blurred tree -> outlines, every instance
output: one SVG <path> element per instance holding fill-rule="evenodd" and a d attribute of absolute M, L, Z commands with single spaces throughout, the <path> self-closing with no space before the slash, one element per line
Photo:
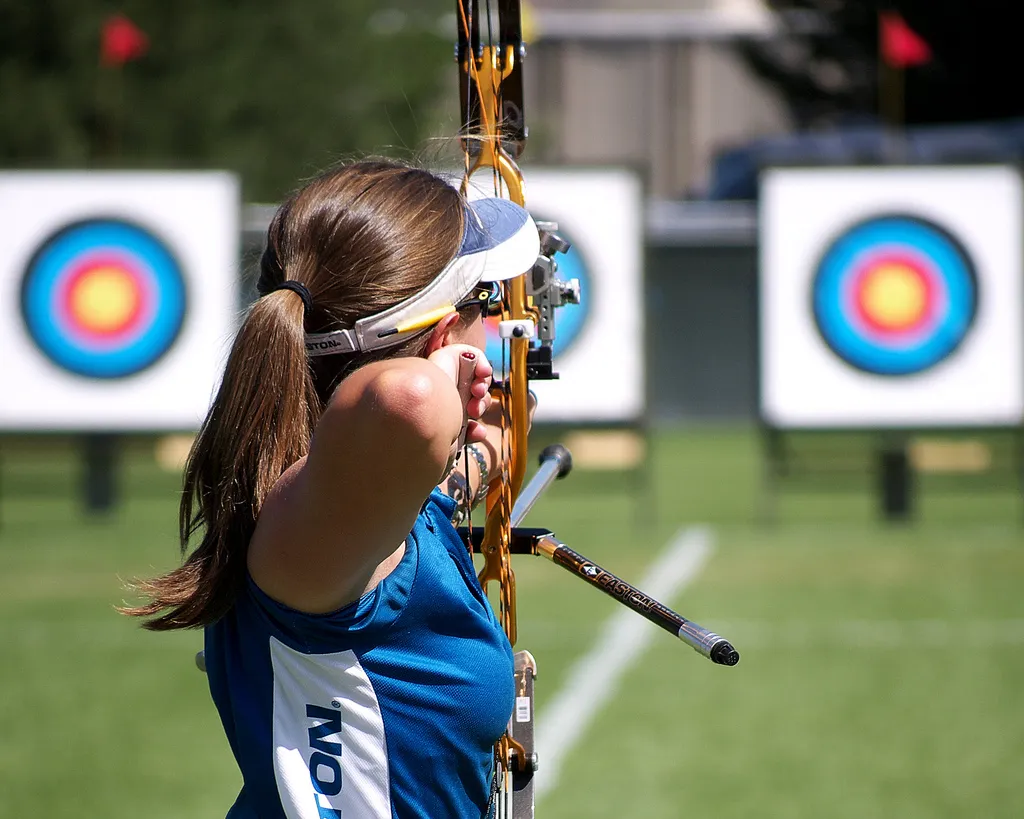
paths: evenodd
<path fill-rule="evenodd" d="M 1018 45 L 1017 3 L 994 0 L 768 0 L 788 24 L 791 34 L 779 40 L 747 44 L 743 50 L 753 66 L 782 90 L 798 123 L 805 126 L 878 118 L 879 110 L 879 16 L 886 12 L 896 12 L 929 48 L 931 59 L 905 68 L 901 118 L 907 124 L 948 123 L 1024 117 L 1024 89 L 1017 80 L 1021 75 L 1021 52 Z"/>
<path fill-rule="evenodd" d="M 411 153 L 438 125 L 436 105 L 454 76 L 449 33 L 438 31 L 438 21 L 449 8 L 447 0 L 211 0 L 125 0 L 115 6 L 107 0 L 0 0 L 0 165 L 10 167 L 217 167 L 240 172 L 246 198 L 273 200 L 336 159 L 357 152 Z M 115 13 L 123 14 L 148 40 L 148 51 L 125 64 L 101 63 L 101 31 Z"/>

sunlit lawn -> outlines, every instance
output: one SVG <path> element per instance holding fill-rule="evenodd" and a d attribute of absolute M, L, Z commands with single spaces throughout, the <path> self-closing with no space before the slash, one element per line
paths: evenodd
<path fill-rule="evenodd" d="M 641 662 L 627 671 L 614 701 L 599 714 L 563 770 L 556 790 L 538 805 L 537 817 L 1010 817 L 1024 815 L 1019 786 L 1024 760 L 1024 543 L 1019 500 L 1012 485 L 971 495 L 926 484 L 917 525 L 893 527 L 876 522 L 868 481 L 853 482 L 838 492 L 808 491 L 806 483 L 781 495 L 776 524 L 758 521 L 759 453 L 752 433 L 728 430 L 658 433 L 653 442 L 652 490 L 621 478 L 578 471 L 540 502 L 529 522 L 550 526 L 576 549 L 635 582 L 680 526 L 711 523 L 716 552 L 700 575 L 670 603 L 686 615 L 729 636 L 743 655 L 739 667 L 717 668 L 659 630 Z M 126 595 L 121 580 L 166 569 L 176 562 L 175 519 L 178 476 L 158 469 L 147 446 L 138 445 L 123 459 L 122 503 L 112 517 L 89 517 L 77 502 L 78 464 L 62 445 L 4 442 L 0 498 L 0 817 L 215 817 L 226 813 L 240 782 L 193 654 L 201 645 L 200 634 L 150 635 L 112 611 Z M 521 644 L 539 659 L 538 699 L 541 715 L 575 659 L 587 651 L 616 604 L 548 563 L 525 558 L 517 563 Z"/>

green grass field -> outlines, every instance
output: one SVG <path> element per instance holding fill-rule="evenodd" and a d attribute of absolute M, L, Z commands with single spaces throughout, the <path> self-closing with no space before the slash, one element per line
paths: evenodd
<path fill-rule="evenodd" d="M 571 817 L 787 817 L 1017 817 L 1023 815 L 1024 725 L 1024 546 L 1020 499 L 1011 484 L 969 494 L 961 483 L 925 482 L 916 525 L 890 526 L 877 522 L 868 480 L 845 480 L 832 492 L 805 480 L 781 495 L 774 524 L 758 522 L 760 466 L 756 438 L 747 431 L 660 432 L 654 439 L 651 492 L 636 494 L 627 479 L 578 471 L 539 503 L 529 522 L 551 526 L 568 544 L 627 579 L 638 580 L 678 529 L 696 523 L 710 524 L 716 550 L 700 575 L 668 605 L 731 638 L 743 656 L 737 668 L 716 667 L 660 631 L 570 757 L 553 792 L 537 805 L 540 819 Z M 82 513 L 77 499 L 78 465 L 59 443 L 3 441 L 0 452 L 0 817 L 217 817 L 225 814 L 240 783 L 205 686 L 191 659 L 201 644 L 200 634 L 149 635 L 112 610 L 124 597 L 121 580 L 174 565 L 177 476 L 161 470 L 140 443 L 123 460 L 124 502 L 115 516 L 96 520 Z M 555 695 L 575 659 L 586 653 L 618 605 L 545 561 L 523 558 L 517 562 L 521 643 L 538 657 L 538 711 Z"/>

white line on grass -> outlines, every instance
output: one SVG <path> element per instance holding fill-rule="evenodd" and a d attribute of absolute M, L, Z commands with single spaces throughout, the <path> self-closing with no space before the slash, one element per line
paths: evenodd
<path fill-rule="evenodd" d="M 614 693 L 621 677 L 641 655 L 659 629 L 629 609 L 621 609 L 607 621 L 594 647 L 572 667 L 564 685 L 537 719 L 536 743 L 539 761 L 535 782 L 535 796 L 539 799 L 556 785 L 564 758 L 586 731 L 591 721 Z M 679 531 L 637 588 L 668 605 L 673 596 L 692 581 L 703 567 L 712 549 L 712 536 L 709 528 L 689 527 Z"/>

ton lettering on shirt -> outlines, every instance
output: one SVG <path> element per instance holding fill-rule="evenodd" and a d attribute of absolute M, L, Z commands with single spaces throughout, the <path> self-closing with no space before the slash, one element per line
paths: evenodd
<path fill-rule="evenodd" d="M 310 751 L 308 766 L 320 819 L 342 819 L 341 811 L 332 807 L 326 798 L 338 795 L 342 789 L 342 776 L 340 759 L 342 752 L 341 741 L 333 741 L 332 738 L 340 739 L 342 729 L 341 716 L 337 710 L 307 703 L 306 708 L 306 717 L 315 721 L 308 729 L 308 735 Z"/>

